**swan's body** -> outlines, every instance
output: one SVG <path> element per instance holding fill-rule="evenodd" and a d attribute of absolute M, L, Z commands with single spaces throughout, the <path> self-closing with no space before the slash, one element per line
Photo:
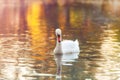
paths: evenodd
<path fill-rule="evenodd" d="M 79 53 L 80 52 L 79 48 L 79 44 L 78 40 L 73 41 L 71 40 L 63 40 L 62 42 L 62 34 L 60 29 L 56 29 L 56 35 L 57 37 L 56 46 L 54 50 L 54 53 L 57 54 L 71 53 Z"/>

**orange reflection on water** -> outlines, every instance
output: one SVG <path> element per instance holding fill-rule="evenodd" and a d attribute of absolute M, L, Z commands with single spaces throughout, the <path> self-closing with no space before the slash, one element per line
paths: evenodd
<path fill-rule="evenodd" d="M 36 3 L 32 3 L 31 6 L 28 7 L 27 16 L 27 22 L 29 30 L 31 35 L 30 34 L 31 38 L 31 46 L 33 53 L 40 55 L 45 55 L 45 53 L 47 49 L 46 50 L 47 44 L 47 40 L 46 42 L 47 38 L 46 30 L 47 28 L 45 22 L 43 16 L 44 18 L 44 9 L 42 4 L 40 3 L 34 2 Z M 36 57 L 34 58 L 41 59 L 40 57 Z"/>
<path fill-rule="evenodd" d="M 61 11 L 58 17 L 59 19 L 58 20 L 60 24 L 61 29 L 63 29 L 65 25 L 66 21 L 65 23 L 66 19 L 65 20 L 66 17 L 64 13 L 66 12 L 62 11 Z M 60 8 L 60 10 L 61 10 L 61 9 Z M 62 8 L 62 10 L 63 10 L 63 9 Z"/>

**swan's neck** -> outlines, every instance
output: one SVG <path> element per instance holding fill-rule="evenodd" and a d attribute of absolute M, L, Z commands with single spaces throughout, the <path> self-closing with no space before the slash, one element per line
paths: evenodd
<path fill-rule="evenodd" d="M 63 53 L 62 50 L 62 46 L 61 42 L 59 42 L 57 41 L 55 50 L 55 54 L 62 54 Z"/>
<path fill-rule="evenodd" d="M 62 43 L 62 39 L 61 35 L 57 35 L 56 45 L 55 52 L 54 50 L 55 54 L 62 54 L 63 53 L 62 50 L 62 45 L 61 41 Z"/>
<path fill-rule="evenodd" d="M 57 46 L 60 50 L 62 46 L 61 42 L 58 42 L 57 40 L 56 48 Z"/>

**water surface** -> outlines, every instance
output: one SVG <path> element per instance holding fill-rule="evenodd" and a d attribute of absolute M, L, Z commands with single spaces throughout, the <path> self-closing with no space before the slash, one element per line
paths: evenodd
<path fill-rule="evenodd" d="M 104 1 L 88 2 L 78 3 L 80 2 L 71 3 L 71 5 L 58 5 L 54 3 L 50 4 L 40 1 L 16 1 L 12 0 L 11 2 L 1 0 L 0 15 L 0 72 L 0 80 L 103 80 L 101 79 L 108 80 L 120 80 L 120 62 L 119 64 L 120 55 L 120 12 L 118 8 L 120 5 L 116 0 L 114 2 Z M 80 46 L 80 53 L 72 55 L 72 54 L 67 55 L 61 56 L 60 55 L 56 56 L 52 52 L 55 46 L 56 42 L 55 36 L 55 32 L 54 32 L 56 28 L 61 28 L 63 32 L 63 39 L 69 39 L 73 40 L 78 39 Z M 59 76 L 55 76 L 58 74 Z"/>

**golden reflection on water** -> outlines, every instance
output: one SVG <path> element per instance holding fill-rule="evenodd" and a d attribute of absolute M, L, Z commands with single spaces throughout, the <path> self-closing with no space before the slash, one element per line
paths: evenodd
<path fill-rule="evenodd" d="M 75 11 L 70 11 L 70 19 L 71 27 L 79 28 L 76 26 L 80 26 L 81 28 L 81 23 L 83 23 L 84 18 L 83 20 L 84 13 L 83 12 L 76 9 Z M 78 21 L 78 19 L 79 19 L 79 20 Z M 77 23 L 77 24 L 76 25 L 76 23 Z"/>
<path fill-rule="evenodd" d="M 46 52 L 47 48 L 46 50 L 47 44 L 47 34 L 46 30 L 47 30 L 46 24 L 44 19 L 46 19 L 42 17 L 44 17 L 44 6 L 43 8 L 42 4 L 38 3 L 32 3 L 31 6 L 28 7 L 27 14 L 27 22 L 30 35 L 31 39 L 31 47 L 34 55 L 35 54 L 44 55 L 48 52 Z M 40 59 L 40 57 L 35 57 L 38 58 Z"/>
<path fill-rule="evenodd" d="M 118 31 L 117 29 L 113 30 L 111 25 L 109 26 L 108 24 L 107 28 L 108 27 L 102 34 L 103 41 L 102 42 L 100 52 L 105 60 L 105 61 L 98 62 L 98 63 L 100 66 L 101 67 L 97 68 L 97 72 L 95 74 L 96 79 L 99 80 L 103 79 L 108 80 L 117 80 L 115 79 L 119 78 L 120 68 L 120 66 L 119 68 L 120 64 L 118 63 L 120 55 L 119 56 L 120 52 L 119 54 L 120 50 L 119 51 L 120 47 L 120 43 L 115 41 L 117 41 L 117 36 L 116 31 Z"/>

